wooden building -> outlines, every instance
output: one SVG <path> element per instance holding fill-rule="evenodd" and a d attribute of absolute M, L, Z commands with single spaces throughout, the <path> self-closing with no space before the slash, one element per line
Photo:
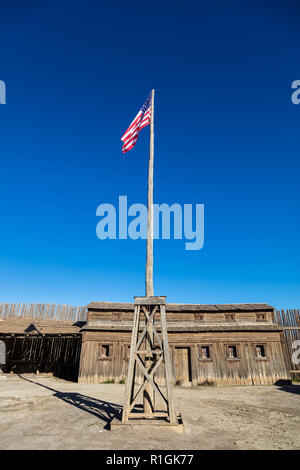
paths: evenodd
<path fill-rule="evenodd" d="M 247 385 L 284 383 L 291 381 L 282 327 L 274 323 L 274 309 L 270 305 L 264 304 L 195 305 L 167 304 L 167 324 L 172 366 L 173 382 L 177 384 Z M 133 313 L 133 304 L 123 303 L 94 302 L 87 305 L 87 324 L 81 329 L 82 339 L 82 346 L 78 381 L 88 383 L 113 382 L 119 383 L 125 381 L 128 365 Z M 158 383 L 163 384 L 164 378 L 159 369 L 156 378 Z"/>
<path fill-rule="evenodd" d="M 6 373 L 50 373 L 69 380 L 77 380 L 81 347 L 81 338 L 80 329 L 85 322 L 78 322 L 58 320 L 52 320 L 35 317 L 11 317 L 0 321 L 0 341 L 4 342 L 5 346 L 6 358 L 5 364 L 0 364 L 1 370 Z"/>

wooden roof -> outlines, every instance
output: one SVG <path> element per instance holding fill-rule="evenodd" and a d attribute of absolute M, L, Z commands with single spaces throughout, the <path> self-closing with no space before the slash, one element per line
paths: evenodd
<path fill-rule="evenodd" d="M 50 334 L 73 334 L 78 333 L 85 322 L 60 321 L 54 320 L 49 320 L 34 318 L 23 318 L 19 318 L 7 319 L 0 321 L 0 334 L 19 334 L 23 335 Z"/>
<path fill-rule="evenodd" d="M 184 304 L 166 303 L 166 310 L 169 312 L 215 312 L 228 312 L 263 311 L 271 311 L 275 308 L 265 303 L 249 304 L 250 303 L 238 304 L 214 304 L 210 305 L 196 304 Z M 87 305 L 88 310 L 108 310 L 133 311 L 134 307 L 134 303 L 116 303 L 108 302 L 102 301 L 104 302 L 92 302 Z"/>

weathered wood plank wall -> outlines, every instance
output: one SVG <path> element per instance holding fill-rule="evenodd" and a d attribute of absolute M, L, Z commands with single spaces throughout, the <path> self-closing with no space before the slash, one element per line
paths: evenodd
<path fill-rule="evenodd" d="M 168 333 L 173 380 L 176 385 L 181 383 L 227 385 L 270 384 L 291 380 L 286 356 L 283 329 L 274 323 L 274 308 L 267 304 L 239 304 L 215 305 L 167 304 L 167 315 Z M 126 304 L 102 302 L 93 302 L 88 305 L 87 323 L 82 330 L 82 338 L 83 342 L 78 381 L 94 383 L 109 381 L 122 382 L 126 380 L 133 313 L 133 304 Z M 156 381 L 160 384 L 164 384 L 163 368 L 156 374 Z M 136 382 L 140 384 L 142 379 L 137 370 Z M 159 325 L 155 325 L 159 332 Z"/>
<path fill-rule="evenodd" d="M 188 377 L 193 385 L 203 384 L 222 385 L 264 385 L 277 383 L 281 381 L 289 380 L 282 345 L 280 332 L 224 332 L 186 333 L 180 333 L 168 332 L 173 376 L 173 383 L 179 383 L 181 377 Z M 130 342 L 130 332 L 90 332 L 83 332 L 83 339 L 79 378 L 79 382 L 96 383 L 109 381 L 122 382 L 126 378 L 128 363 L 128 349 Z M 188 352 L 186 356 L 190 362 L 185 364 L 183 359 L 176 364 L 179 348 L 186 348 Z M 228 358 L 227 345 L 235 345 L 237 349 L 237 358 Z M 264 345 L 265 351 L 265 357 L 256 357 L 256 345 Z M 210 357 L 205 359 L 201 357 L 201 346 L 208 346 Z M 100 353 L 102 345 L 109 346 L 109 357 L 101 357 Z M 156 382 L 163 385 L 164 379 L 161 368 L 156 375 Z M 137 383 L 141 383 L 141 377 L 137 372 Z M 186 367 L 191 371 L 187 374 Z"/>

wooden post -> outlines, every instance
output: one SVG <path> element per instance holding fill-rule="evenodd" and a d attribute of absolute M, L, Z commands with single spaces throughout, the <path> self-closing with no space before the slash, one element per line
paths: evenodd
<path fill-rule="evenodd" d="M 148 179 L 148 209 L 147 232 L 147 244 L 146 267 L 146 274 L 145 278 L 146 290 L 146 297 L 154 296 L 153 283 L 153 174 L 154 152 L 154 89 L 152 89 L 151 94 L 151 108 L 150 131 L 150 147 L 149 156 Z"/>

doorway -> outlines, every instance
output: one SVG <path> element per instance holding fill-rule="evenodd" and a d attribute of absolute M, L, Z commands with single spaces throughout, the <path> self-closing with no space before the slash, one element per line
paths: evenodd
<path fill-rule="evenodd" d="M 175 385 L 189 384 L 192 380 L 191 375 L 191 360 L 190 347 L 175 347 L 174 350 L 175 377 Z"/>

